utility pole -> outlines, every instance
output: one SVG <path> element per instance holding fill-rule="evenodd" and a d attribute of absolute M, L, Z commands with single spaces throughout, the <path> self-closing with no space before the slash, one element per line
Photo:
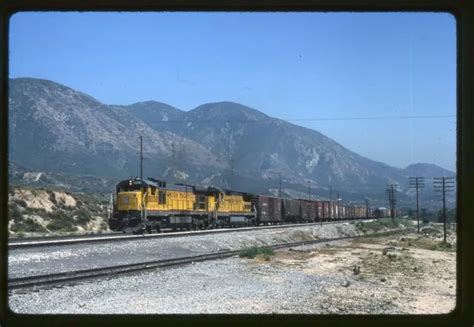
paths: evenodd
<path fill-rule="evenodd" d="M 392 220 L 395 218 L 396 204 L 396 196 L 395 189 L 397 185 L 395 184 L 390 184 L 387 186 L 387 190 L 386 190 L 388 195 L 390 207 L 390 212 Z"/>
<path fill-rule="evenodd" d="M 437 192 L 442 192 L 443 196 L 443 211 L 444 233 L 444 243 L 446 243 L 446 226 L 447 222 L 446 211 L 446 206 L 445 201 L 446 193 L 454 190 L 454 177 L 446 177 L 442 176 L 444 177 L 435 177 L 433 180 L 434 191 Z"/>
<path fill-rule="evenodd" d="M 310 181 L 309 180 L 307 181 L 308 185 L 308 200 L 311 200 L 310 187 Z"/>
<path fill-rule="evenodd" d="M 140 175 L 141 189 L 143 186 L 143 138 L 141 134 L 140 136 Z M 141 213 L 141 217 L 142 221 L 144 221 L 146 217 L 145 211 L 144 198 L 142 198 Z M 144 189 L 143 192 L 145 192 Z"/>
<path fill-rule="evenodd" d="M 279 173 L 279 192 L 278 194 L 281 199 L 282 193 L 282 186 L 281 173 Z"/>
<path fill-rule="evenodd" d="M 424 188 L 425 184 L 424 185 L 425 179 L 424 177 L 410 177 L 409 180 L 409 187 L 411 188 L 415 188 L 416 190 L 416 203 L 417 209 L 416 214 L 417 222 L 417 226 L 418 234 L 420 231 L 419 210 L 419 190 L 420 188 Z"/>
<path fill-rule="evenodd" d="M 368 220 L 369 216 L 369 201 L 366 197 L 365 201 L 366 209 L 366 217 Z"/>
<path fill-rule="evenodd" d="M 143 138 L 141 134 L 140 137 L 140 180 L 143 181 Z"/>
<path fill-rule="evenodd" d="M 234 160 L 232 159 L 230 160 L 231 172 L 230 185 L 230 189 L 233 190 L 233 186 L 234 172 Z"/>
<path fill-rule="evenodd" d="M 330 193 L 329 200 L 332 201 L 332 185 L 330 185 Z"/>

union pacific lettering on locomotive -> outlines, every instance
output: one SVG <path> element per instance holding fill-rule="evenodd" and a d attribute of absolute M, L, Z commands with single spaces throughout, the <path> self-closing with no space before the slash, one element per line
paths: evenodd
<path fill-rule="evenodd" d="M 303 223 L 366 218 L 379 218 L 387 213 L 362 205 L 351 205 L 343 204 L 338 201 L 326 201 L 303 199 L 282 198 L 234 191 L 211 186 L 207 187 L 199 187 L 194 185 L 176 184 L 170 184 L 163 181 L 150 178 L 145 180 L 137 178 L 122 181 L 117 184 L 113 213 L 109 223 L 112 230 L 127 233 L 160 232 L 162 228 L 183 229 L 189 230 L 228 227 L 238 227 L 262 225 L 292 223 Z"/>

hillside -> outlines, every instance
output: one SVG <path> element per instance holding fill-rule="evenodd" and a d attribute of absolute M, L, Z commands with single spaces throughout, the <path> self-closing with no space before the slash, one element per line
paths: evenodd
<path fill-rule="evenodd" d="M 109 206 L 109 202 L 106 198 L 83 194 L 71 193 L 68 191 L 57 189 L 38 189 L 27 187 L 11 187 L 9 191 L 9 221 L 8 228 L 9 234 L 16 237 L 42 235 L 46 233 L 51 234 L 76 233 L 82 233 L 91 232 L 95 233 L 108 231 L 108 227 L 107 218 Z"/>
<path fill-rule="evenodd" d="M 76 174 L 84 174 L 108 177 L 123 178 L 139 174 L 139 135 L 144 135 L 144 166 L 147 172 L 152 175 L 162 174 L 174 159 L 174 147 L 178 146 L 183 149 L 181 153 L 185 168 L 193 178 L 212 171 L 221 166 L 215 156 L 198 143 L 168 132 L 157 132 L 141 120 L 130 114 L 124 109 L 118 106 L 107 106 L 87 95 L 50 81 L 26 78 L 10 80 L 10 118 L 9 122 L 10 132 L 10 159 L 19 164 L 35 170 Z"/>

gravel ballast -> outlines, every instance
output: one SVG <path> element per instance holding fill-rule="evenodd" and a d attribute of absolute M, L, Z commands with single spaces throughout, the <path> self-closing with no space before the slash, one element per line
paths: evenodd
<path fill-rule="evenodd" d="M 426 314 L 447 313 L 454 308 L 456 296 L 456 264 L 453 248 L 440 248 L 438 233 L 405 233 L 398 235 L 314 244 L 276 251 L 271 257 L 258 256 L 253 259 L 234 257 L 226 259 L 194 263 L 173 268 L 157 269 L 138 273 L 78 282 L 64 285 L 9 291 L 9 305 L 13 312 L 31 314 L 155 314 L 232 313 L 331 314 Z M 267 242 L 281 243 L 314 237 L 327 238 L 359 233 L 352 223 L 341 226 L 315 226 L 302 232 L 300 228 L 267 232 L 257 240 L 248 240 L 248 233 L 222 234 L 218 236 L 231 236 L 225 244 L 241 248 L 243 244 L 263 245 Z M 222 247 L 222 240 L 213 235 L 214 240 L 208 239 L 197 246 L 202 252 Z M 161 239 L 188 251 L 191 244 L 185 243 L 197 238 Z M 449 229 L 448 239 L 455 239 L 455 230 Z"/>
<path fill-rule="evenodd" d="M 236 250 L 247 247 L 260 246 L 306 240 L 344 236 L 352 236 L 362 234 L 352 223 L 344 222 L 345 223 L 306 226 L 281 229 L 267 229 L 227 233 L 209 234 L 188 237 L 156 238 L 118 242 L 82 244 L 75 244 L 62 246 L 16 249 L 9 251 L 9 278 L 69 271 L 135 263 L 204 254 L 227 250 Z"/>
<path fill-rule="evenodd" d="M 19 290 L 11 292 L 9 304 L 13 312 L 33 314 L 45 313 L 58 314 L 66 313 L 73 314 L 174 314 L 212 313 L 241 314 L 249 313 L 312 314 L 425 314 L 447 313 L 454 308 L 456 292 L 455 271 L 455 252 L 435 251 L 413 247 L 405 248 L 399 236 L 381 238 L 361 239 L 354 241 L 341 241 L 304 246 L 278 251 L 268 261 L 260 257 L 252 259 L 234 257 L 222 260 L 200 262 L 174 268 L 154 270 L 132 275 L 123 275 L 115 278 L 84 281 L 80 283 L 32 290 Z M 355 266 L 360 267 L 360 272 L 354 273 Z"/>

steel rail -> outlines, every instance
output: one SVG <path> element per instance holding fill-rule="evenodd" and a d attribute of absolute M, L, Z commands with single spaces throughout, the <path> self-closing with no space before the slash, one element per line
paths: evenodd
<path fill-rule="evenodd" d="M 35 287 L 46 285 L 70 283 L 76 281 L 81 280 L 98 278 L 106 276 L 112 276 L 143 271 L 153 269 L 177 266 L 196 262 L 212 260 L 230 257 L 237 255 L 243 250 L 241 249 L 191 256 L 181 257 L 175 258 L 114 266 L 105 267 L 41 275 L 12 278 L 8 280 L 8 290 Z M 321 243 L 326 243 L 345 240 L 397 234 L 414 230 L 414 228 L 407 228 L 407 229 L 368 234 L 364 235 L 348 236 L 333 238 L 301 241 L 262 246 L 266 248 L 278 249 L 306 245 Z"/>
<path fill-rule="evenodd" d="M 8 241 L 10 245 L 11 244 L 22 243 L 27 243 L 27 242 L 31 243 L 45 241 L 50 241 L 69 240 L 77 238 L 104 238 L 124 235 L 120 232 L 105 232 L 103 233 L 78 234 L 62 235 L 43 236 L 23 237 L 9 237 Z"/>
<path fill-rule="evenodd" d="M 39 247 L 46 246 L 59 246 L 82 243 L 108 242 L 134 240 L 141 240 L 157 238 L 186 237 L 213 234 L 251 231 L 265 229 L 280 229 L 309 226 L 335 224 L 356 221 L 370 221 L 377 218 L 359 218 L 361 219 L 342 220 L 323 222 L 318 222 L 298 224 L 289 224 L 265 226 L 259 226 L 235 228 L 231 228 L 213 229 L 194 231 L 175 232 L 151 234 L 133 235 L 112 235 L 96 237 L 89 236 L 85 237 L 78 237 L 63 239 L 59 239 L 40 241 L 13 242 L 8 244 L 8 250 Z"/>

